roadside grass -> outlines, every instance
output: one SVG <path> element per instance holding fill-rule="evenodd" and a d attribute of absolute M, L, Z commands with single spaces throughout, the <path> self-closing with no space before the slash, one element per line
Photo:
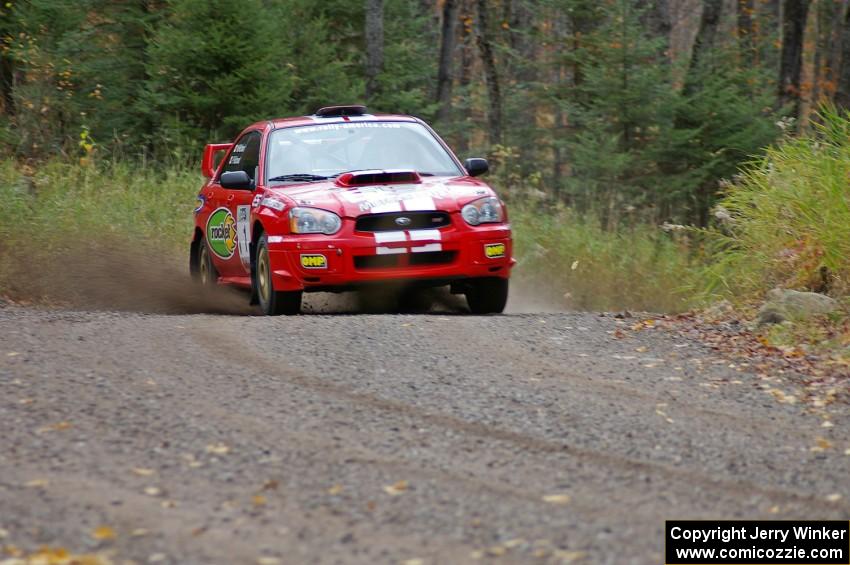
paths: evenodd
<path fill-rule="evenodd" d="M 716 210 L 721 220 L 717 226 L 705 232 L 709 248 L 709 258 L 697 289 L 707 298 L 725 298 L 735 301 L 759 299 L 770 289 L 777 287 L 805 290 L 828 291 L 834 298 L 850 295 L 850 119 L 833 110 L 823 109 L 820 122 L 812 133 L 798 138 L 789 138 L 765 151 L 764 156 L 745 166 L 733 183 L 729 184 Z"/>
<path fill-rule="evenodd" d="M 519 281 L 536 289 L 543 297 L 573 309 L 609 311 L 622 309 L 659 312 L 681 312 L 692 305 L 689 287 L 696 284 L 700 266 L 698 250 L 690 234 L 679 232 L 664 233 L 657 225 L 639 224 L 612 231 L 603 230 L 598 219 L 592 215 L 581 215 L 568 208 L 557 208 L 544 212 L 528 207 L 514 205 L 509 210 L 515 241 L 515 254 L 519 262 L 513 276 Z"/>

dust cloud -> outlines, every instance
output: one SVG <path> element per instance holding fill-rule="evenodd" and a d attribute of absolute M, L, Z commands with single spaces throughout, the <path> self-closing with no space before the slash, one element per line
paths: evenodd
<path fill-rule="evenodd" d="M 111 310 L 161 314 L 195 314 L 258 315 L 260 309 L 250 305 L 248 292 L 225 287 L 206 289 L 199 286 L 189 276 L 187 255 L 162 250 L 152 241 L 130 242 L 115 240 L 108 243 L 69 244 L 59 249 L 0 248 L 0 296 L 19 303 L 74 309 Z M 305 294 L 302 311 L 307 314 L 377 314 L 400 313 L 467 314 L 468 310 L 464 296 L 450 294 L 448 287 L 421 289 L 406 296 L 404 287 L 382 286 L 358 292 Z M 513 281 L 506 313 L 531 313 L 564 311 L 566 306 L 563 300 L 523 277 Z"/>

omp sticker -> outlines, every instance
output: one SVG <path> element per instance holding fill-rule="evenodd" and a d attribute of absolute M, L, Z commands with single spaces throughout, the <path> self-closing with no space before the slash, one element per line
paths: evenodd
<path fill-rule="evenodd" d="M 247 146 L 246 142 L 242 144 L 236 145 L 233 149 L 232 153 L 243 153 Z"/>
<path fill-rule="evenodd" d="M 282 236 L 268 236 L 267 239 L 268 243 L 280 243 L 284 241 L 284 237 Z"/>
<path fill-rule="evenodd" d="M 258 195 L 255 195 L 252 201 L 251 208 L 255 208 L 259 206 L 263 198 L 264 197 L 260 194 L 256 194 Z"/>
<path fill-rule="evenodd" d="M 494 243 L 490 244 L 485 244 L 484 248 L 485 252 L 485 256 L 488 258 L 499 258 L 505 256 L 506 247 L 504 243 Z"/>
<path fill-rule="evenodd" d="M 206 229 L 207 241 L 212 252 L 217 256 L 223 259 L 229 259 L 233 254 L 237 246 L 237 241 L 238 237 L 237 232 L 236 223 L 229 209 L 223 207 L 214 210 L 208 219 Z"/>
<path fill-rule="evenodd" d="M 241 161 L 241 156 L 233 155 L 232 155 L 229 160 L 229 164 L 239 164 Z"/>
<path fill-rule="evenodd" d="M 306 269 L 323 269 L 327 268 L 327 260 L 324 254 L 300 254 L 300 260 L 301 266 Z"/>
<path fill-rule="evenodd" d="M 243 266 L 246 270 L 250 269 L 250 255 L 249 242 L 251 241 L 250 228 L 250 206 L 246 205 L 237 206 L 237 242 L 240 258 Z"/>

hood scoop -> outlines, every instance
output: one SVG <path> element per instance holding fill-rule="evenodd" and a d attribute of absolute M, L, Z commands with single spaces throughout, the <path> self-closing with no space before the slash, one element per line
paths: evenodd
<path fill-rule="evenodd" d="M 335 181 L 336 185 L 344 188 L 371 185 L 421 183 L 421 178 L 417 172 L 412 170 L 363 170 L 361 171 L 354 171 L 341 174 Z"/>

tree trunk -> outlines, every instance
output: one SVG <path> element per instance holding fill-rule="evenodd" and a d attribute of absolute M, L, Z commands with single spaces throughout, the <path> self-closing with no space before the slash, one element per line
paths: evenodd
<path fill-rule="evenodd" d="M 689 94 L 697 90 L 697 81 L 694 76 L 715 45 L 718 29 L 721 19 L 723 4 L 723 0 L 703 0 L 699 28 L 693 45 L 690 63 L 685 82 L 684 91 Z"/>
<path fill-rule="evenodd" d="M 837 89 L 834 100 L 837 106 L 846 109 L 850 109 L 850 10 L 847 10 L 843 16 L 840 37 L 840 62 L 837 79 L 838 79 Z"/>
<path fill-rule="evenodd" d="M 826 50 L 824 66 L 822 91 L 824 97 L 835 98 L 839 84 L 842 61 L 841 53 L 842 49 L 842 37 L 845 24 L 845 14 L 848 8 L 848 0 L 838 0 L 829 7 L 827 16 L 829 29 L 826 45 Z"/>
<path fill-rule="evenodd" d="M 640 17 L 640 21 L 643 27 L 648 30 L 653 38 L 659 38 L 663 40 L 665 54 L 669 57 L 670 36 L 672 29 L 672 25 L 670 7 L 668 0 L 639 0 L 636 5 L 642 12 Z"/>
<path fill-rule="evenodd" d="M 476 0 L 477 15 L 476 40 L 484 71 L 489 103 L 488 116 L 489 141 L 492 146 L 501 143 L 502 137 L 502 105 L 499 78 L 492 46 L 489 39 L 489 31 L 487 7 L 487 0 Z"/>
<path fill-rule="evenodd" d="M 784 0 L 782 14 L 782 44 L 780 62 L 778 102 L 780 106 L 791 105 L 791 117 L 798 117 L 800 109 L 800 87 L 802 68 L 803 42 L 809 5 L 809 0 Z"/>
<path fill-rule="evenodd" d="M 437 80 L 436 101 L 438 105 L 437 118 L 438 122 L 446 122 L 450 119 L 452 106 L 451 101 L 453 81 L 452 69 L 457 35 L 456 26 L 459 4 L 456 0 L 445 0 L 442 13 L 441 38 Z"/>
<path fill-rule="evenodd" d="M 737 0 L 737 33 L 742 65 L 749 66 L 755 64 L 754 40 L 755 33 L 753 16 L 755 11 L 754 0 Z"/>
<path fill-rule="evenodd" d="M 365 23 L 366 51 L 366 101 L 371 101 L 379 91 L 378 77 L 383 67 L 384 45 L 383 14 L 383 0 L 366 0 L 365 7 L 366 14 Z"/>

